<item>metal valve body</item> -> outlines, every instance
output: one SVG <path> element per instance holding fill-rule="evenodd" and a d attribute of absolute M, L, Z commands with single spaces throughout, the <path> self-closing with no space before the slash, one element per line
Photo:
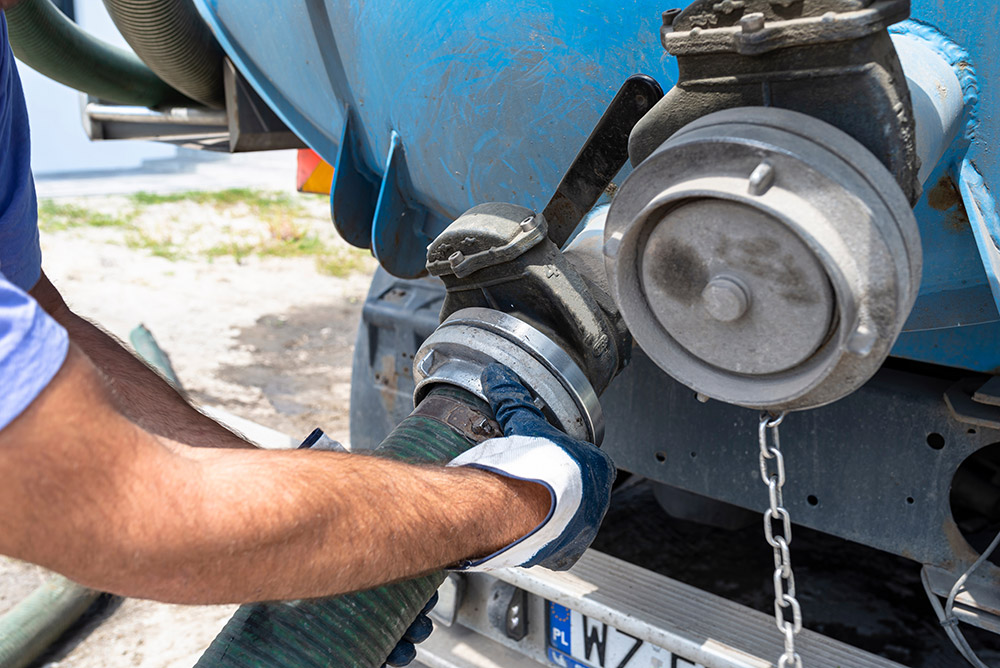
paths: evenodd
<path fill-rule="evenodd" d="M 854 391 L 878 369 L 903 325 L 918 291 L 921 265 L 920 237 L 908 202 L 892 175 L 870 152 L 845 133 L 817 119 L 796 112 L 769 108 L 740 108 L 714 113 L 685 126 L 644 161 L 623 184 L 612 204 L 605 231 L 605 260 L 613 294 L 635 340 L 660 367 L 696 391 L 728 403 L 775 411 L 808 408 L 826 404 Z"/>

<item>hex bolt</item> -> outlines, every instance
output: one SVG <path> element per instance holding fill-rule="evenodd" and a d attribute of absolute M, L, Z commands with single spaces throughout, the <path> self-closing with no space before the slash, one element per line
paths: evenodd
<path fill-rule="evenodd" d="M 484 417 L 472 426 L 472 432 L 477 435 L 482 436 L 489 436 L 494 432 L 494 428 L 488 419 Z"/>
<path fill-rule="evenodd" d="M 454 270 L 463 262 L 465 258 L 463 253 L 460 251 L 455 251 L 450 255 L 448 259 L 450 267 Z"/>
<path fill-rule="evenodd" d="M 703 303 L 709 314 L 715 319 L 721 322 L 732 322 L 743 316 L 749 308 L 750 299 L 745 288 L 737 280 L 724 276 L 719 276 L 712 279 L 706 286 L 701 294 Z"/>
<path fill-rule="evenodd" d="M 539 222 L 537 216 L 533 215 L 526 218 L 519 223 L 521 230 L 525 233 L 529 233 L 535 230 L 539 227 Z"/>
<path fill-rule="evenodd" d="M 773 185 L 775 178 L 775 171 L 772 165 L 765 161 L 757 165 L 749 177 L 748 192 L 752 195 L 757 196 L 761 196 Z"/>
<path fill-rule="evenodd" d="M 747 14 L 739 21 L 743 33 L 753 33 L 761 31 L 765 25 L 765 17 L 763 13 L 757 12 L 755 13 Z"/>
<path fill-rule="evenodd" d="M 664 27 L 672 30 L 672 25 L 677 16 L 684 10 L 680 9 L 670 9 L 666 10 L 662 13 L 662 24 Z"/>

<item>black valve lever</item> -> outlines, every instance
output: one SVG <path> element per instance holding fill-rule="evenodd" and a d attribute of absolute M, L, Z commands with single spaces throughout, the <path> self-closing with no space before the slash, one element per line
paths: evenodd
<path fill-rule="evenodd" d="M 648 75 L 637 74 L 628 78 L 618 91 L 561 180 L 555 192 L 543 211 L 548 227 L 548 237 L 561 249 L 585 215 L 595 204 L 628 159 L 628 138 L 632 129 L 643 115 L 650 110 L 663 95 L 660 85 Z"/>

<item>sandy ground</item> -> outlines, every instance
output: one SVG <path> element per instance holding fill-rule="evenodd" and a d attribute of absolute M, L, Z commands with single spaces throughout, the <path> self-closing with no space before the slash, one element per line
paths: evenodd
<path fill-rule="evenodd" d="M 360 269 L 343 278 L 320 274 L 314 257 L 216 257 L 211 259 L 198 252 L 198 244 L 208 247 L 222 234 L 264 234 L 275 225 L 254 225 L 252 212 L 178 202 L 167 209 L 138 217 L 144 230 L 153 235 L 173 235 L 174 241 L 194 250 L 177 260 L 153 256 L 148 249 L 128 248 L 121 228 L 83 226 L 43 233 L 44 270 L 74 309 L 125 341 L 133 327 L 143 322 L 170 356 L 178 374 L 193 399 L 301 438 L 320 425 L 334 438 L 347 441 L 351 350 L 374 260 L 354 259 Z M 111 606 L 77 635 L 83 638 L 46 660 L 45 665 L 83 668 L 166 667 L 189 668 L 235 609 L 231 606 L 205 607 L 172 606 L 131 599 Z M 0 612 L 7 610 L 47 576 L 42 569 L 0 558 Z M 338 243 L 329 221 L 327 205 L 321 198 L 310 198 L 294 221 L 334 245 Z M 114 212 L 129 206 L 121 197 L 102 197 L 73 201 L 74 205 Z"/>

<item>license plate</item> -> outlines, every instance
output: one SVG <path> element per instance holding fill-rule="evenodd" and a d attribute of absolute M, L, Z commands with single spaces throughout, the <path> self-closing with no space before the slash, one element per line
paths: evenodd
<path fill-rule="evenodd" d="M 547 601 L 548 613 L 548 658 L 554 665 L 566 668 L 704 668 L 703 666 L 673 654 L 669 651 L 636 638 L 622 631 L 563 606 Z"/>

